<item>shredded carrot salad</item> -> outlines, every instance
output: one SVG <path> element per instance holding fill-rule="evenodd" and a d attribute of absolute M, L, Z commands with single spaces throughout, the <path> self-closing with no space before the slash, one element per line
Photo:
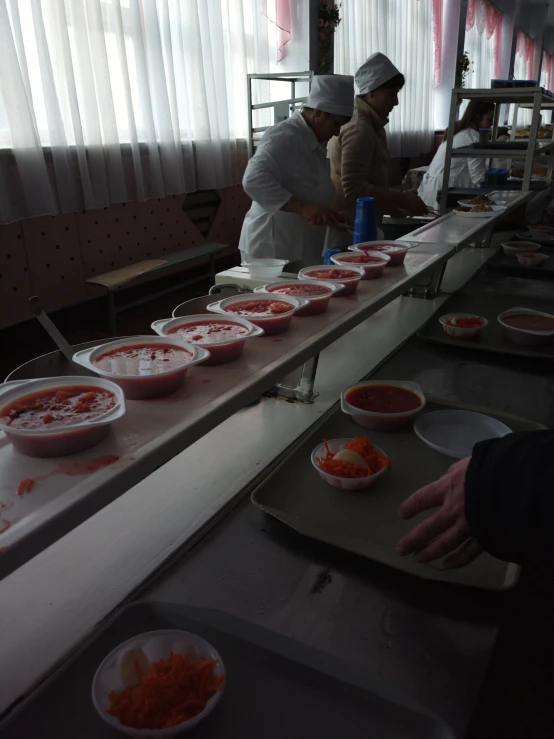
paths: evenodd
<path fill-rule="evenodd" d="M 334 459 L 334 454 L 330 451 L 326 439 L 324 442 L 326 450 L 326 457 L 318 457 L 317 461 L 321 470 L 327 473 L 338 477 L 349 478 L 361 478 L 373 475 L 387 467 L 390 469 L 391 465 L 391 460 L 385 455 L 378 451 L 372 443 L 365 437 L 357 437 L 353 440 L 346 442 L 345 448 L 356 452 L 362 456 L 368 465 L 368 470 L 349 462 Z"/>
<path fill-rule="evenodd" d="M 223 687 L 224 675 L 213 675 L 217 661 L 209 659 L 194 661 L 188 656 L 173 653 L 166 659 L 162 659 L 152 664 L 148 672 L 142 676 L 140 684 L 126 687 L 120 694 L 114 691 L 109 694 L 110 704 L 107 712 L 119 719 L 123 725 L 138 729 L 162 729 L 171 727 L 191 719 L 203 711 L 209 699 Z M 140 670 L 137 662 L 136 668 L 139 676 Z"/>
<path fill-rule="evenodd" d="M 476 315 L 472 317 L 457 317 L 454 324 L 452 319 L 449 319 L 446 321 L 447 325 L 455 327 L 464 328 L 479 328 L 482 324 L 482 319 Z"/>

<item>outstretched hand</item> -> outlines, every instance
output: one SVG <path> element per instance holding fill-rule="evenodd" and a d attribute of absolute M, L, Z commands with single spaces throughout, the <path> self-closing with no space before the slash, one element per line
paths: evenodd
<path fill-rule="evenodd" d="M 465 515 L 465 476 L 471 458 L 467 457 L 452 465 L 440 479 L 425 486 L 417 491 L 400 506 L 399 514 L 402 519 L 409 520 L 424 511 L 434 508 L 440 509 L 414 528 L 398 542 L 396 550 L 402 556 L 413 554 L 418 562 L 427 563 L 439 558 L 445 557 L 443 565 L 447 570 L 466 566 L 481 554 L 482 550 L 476 539 L 472 537 Z"/>

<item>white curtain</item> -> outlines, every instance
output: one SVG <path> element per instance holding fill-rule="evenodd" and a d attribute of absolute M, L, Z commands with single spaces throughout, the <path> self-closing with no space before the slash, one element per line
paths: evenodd
<path fill-rule="evenodd" d="M 246 158 L 248 120 L 246 74 L 269 71 L 276 54 L 276 27 L 267 18 L 267 0 L 0 0 L 0 149 L 8 149 L 9 156 L 0 152 L 0 224 L 20 218 L 106 206 L 111 202 L 138 200 L 239 183 Z"/>
<path fill-rule="evenodd" d="M 527 80 L 531 79 L 532 73 L 532 58 L 525 46 L 524 40 L 516 50 L 514 61 L 514 79 L 519 80 Z M 519 108 L 518 112 L 517 125 L 518 128 L 530 126 L 532 119 L 532 109 L 527 109 Z M 509 123 L 512 124 L 513 116 L 513 106 L 510 106 L 509 119 Z M 521 31 L 518 31 L 518 34 L 523 35 Z"/>
<path fill-rule="evenodd" d="M 379 51 L 387 55 L 405 76 L 406 85 L 399 95 L 399 106 L 392 112 L 387 130 L 390 151 L 392 157 L 416 155 L 431 150 L 433 135 L 434 46 L 432 14 L 432 0 L 343 0 L 342 11 L 343 20 L 339 26 L 335 38 L 335 73 L 354 74 L 359 66 L 373 53 Z"/>
<path fill-rule="evenodd" d="M 485 32 L 479 33 L 476 22 L 471 29 L 465 31 L 465 36 L 464 49 L 467 53 L 471 63 L 470 69 L 466 78 L 465 87 L 472 88 L 491 88 L 491 79 L 495 78 L 494 37 L 487 39 L 487 35 Z"/>

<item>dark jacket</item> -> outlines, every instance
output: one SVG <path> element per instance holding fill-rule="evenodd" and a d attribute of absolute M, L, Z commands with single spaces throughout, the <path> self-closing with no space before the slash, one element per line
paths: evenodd
<path fill-rule="evenodd" d="M 554 430 L 514 433 L 503 438 L 481 442 L 475 446 L 466 475 L 466 517 L 472 533 L 487 552 L 501 559 L 522 564 L 549 564 L 554 566 Z"/>

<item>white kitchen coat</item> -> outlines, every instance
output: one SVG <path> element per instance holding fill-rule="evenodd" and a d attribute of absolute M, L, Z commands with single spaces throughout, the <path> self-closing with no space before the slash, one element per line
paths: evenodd
<path fill-rule="evenodd" d="M 251 258 L 283 258 L 293 262 L 300 261 L 307 265 L 321 263 L 326 231 L 325 226 L 312 226 L 297 214 L 280 211 L 292 195 L 304 202 L 332 208 L 336 190 L 330 176 L 330 167 L 325 150 L 298 110 L 290 118 L 275 125 L 265 133 L 255 154 L 248 163 L 243 180 L 243 187 L 254 202 L 245 217 L 241 232 L 239 248 L 243 254 Z"/>
<path fill-rule="evenodd" d="M 456 187 L 465 188 L 476 187 L 484 178 L 487 161 L 483 158 L 456 158 L 452 157 L 449 178 L 449 187 Z M 438 207 L 437 198 L 437 193 L 442 186 L 445 164 L 446 142 L 442 142 L 435 155 L 427 172 L 424 176 L 417 193 L 425 203 L 434 208 Z M 478 130 L 467 128 L 454 135 L 453 142 L 453 148 L 463 147 L 478 142 L 479 138 Z"/>

